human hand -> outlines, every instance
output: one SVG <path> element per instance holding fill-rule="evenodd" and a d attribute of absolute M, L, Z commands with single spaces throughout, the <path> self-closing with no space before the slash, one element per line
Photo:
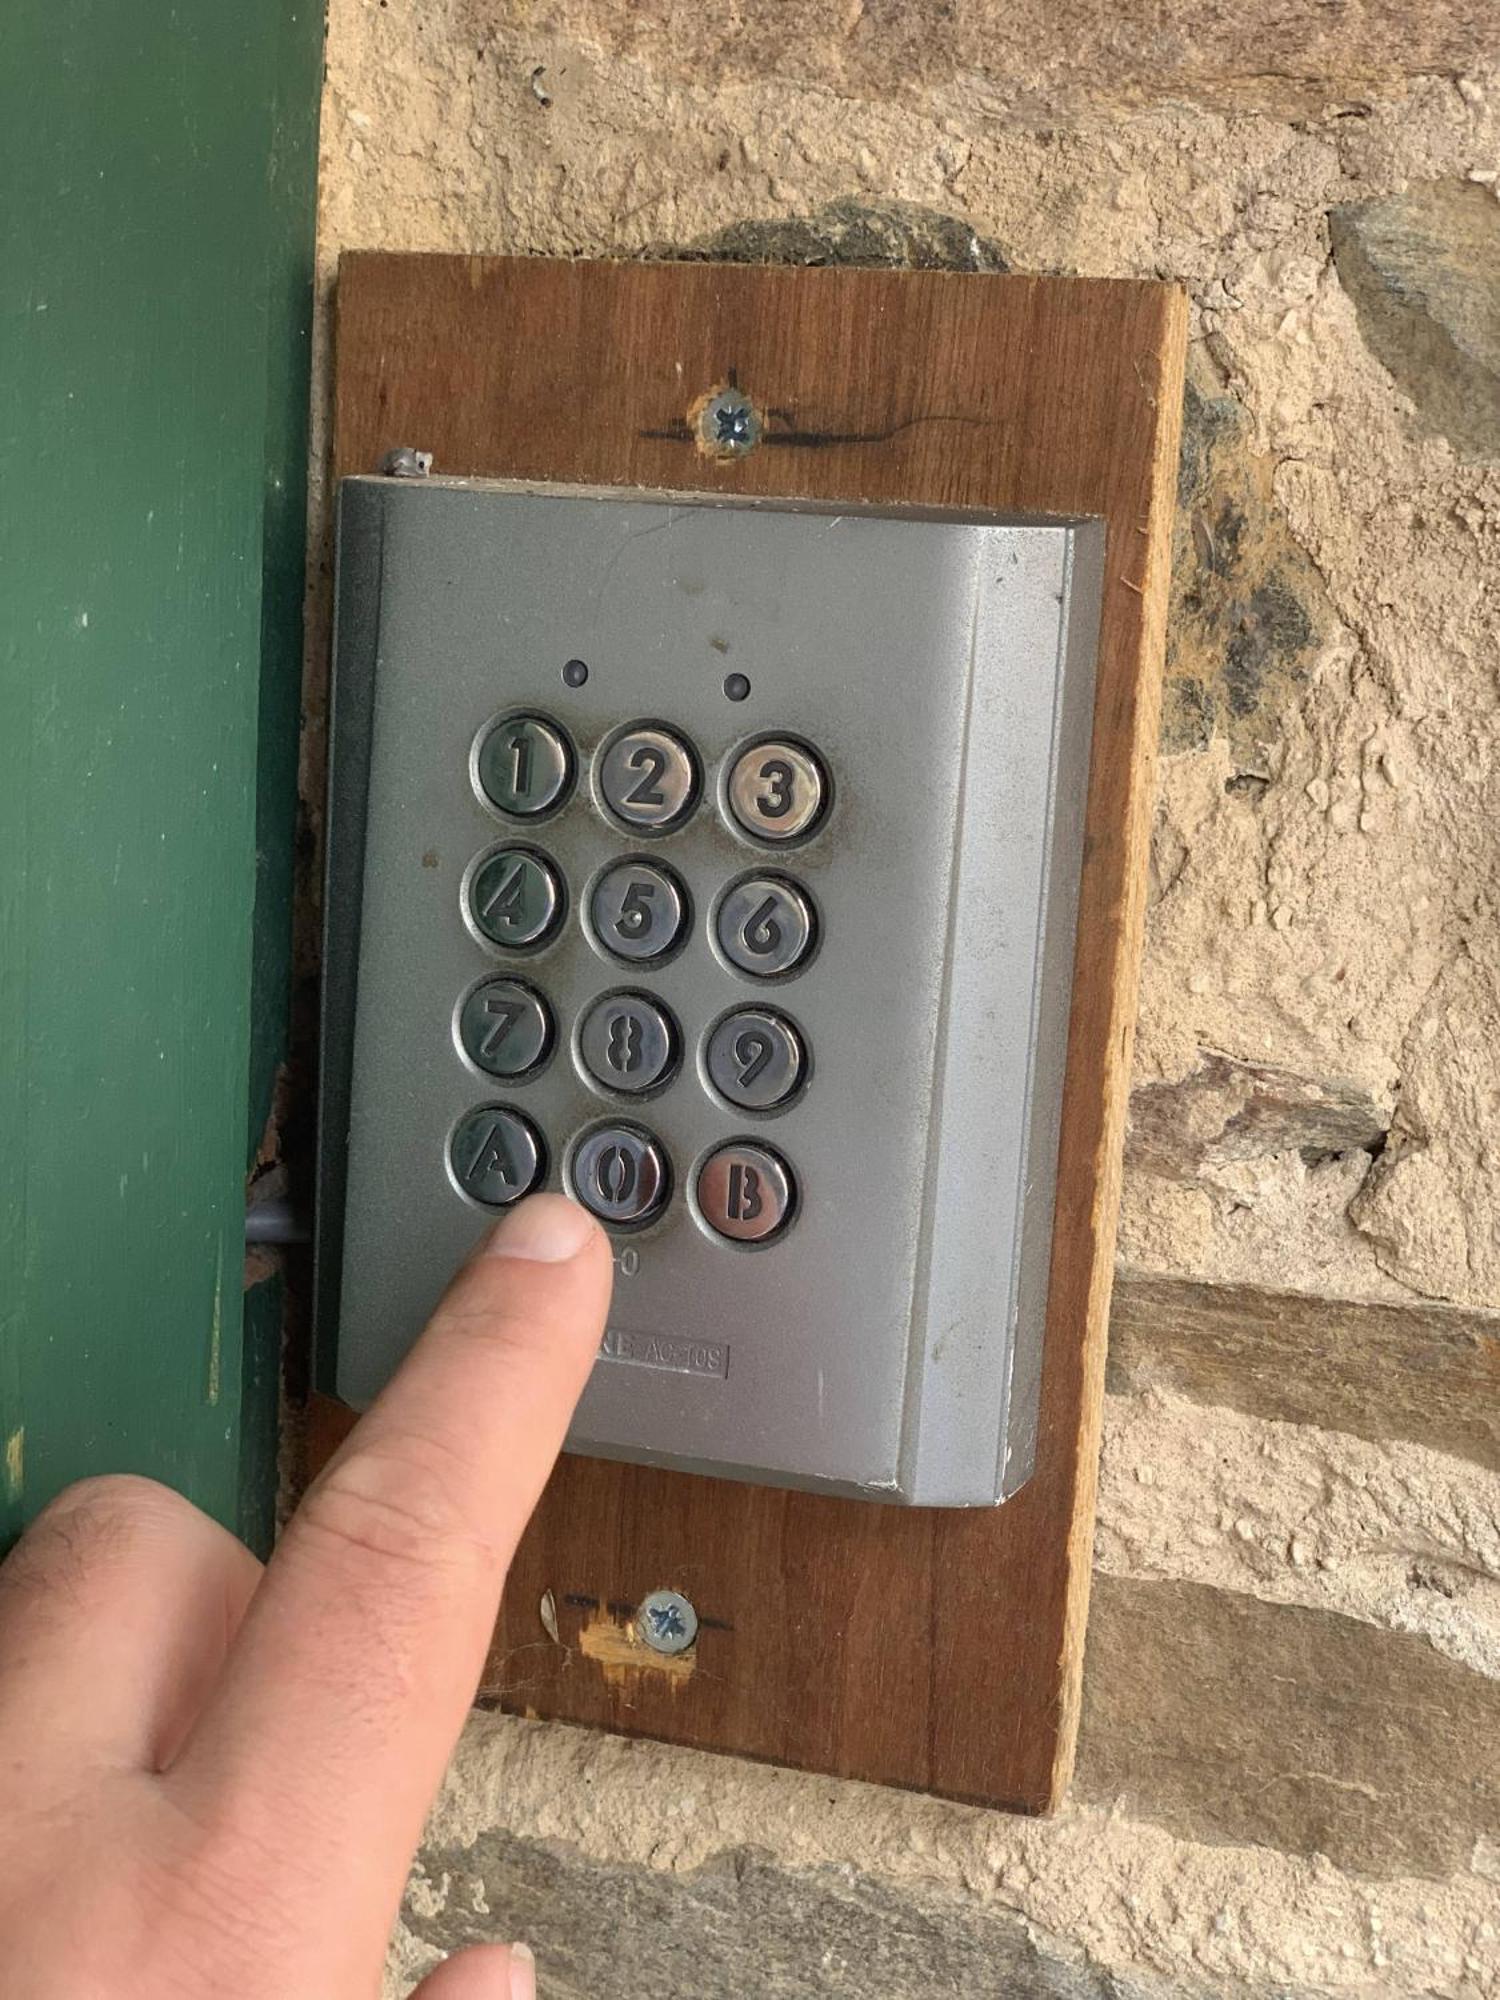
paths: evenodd
<path fill-rule="evenodd" d="M 0 1570 L 0 1989 L 21 2000 L 372 2000 L 421 1827 L 474 1694 L 510 1558 L 551 1468 L 598 1347 L 610 1293 L 611 1257 L 601 1230 L 563 1196 L 542 1195 L 509 1214 L 454 1280 L 418 1345 L 303 1500 L 267 1567 L 182 1498 L 146 1480 L 104 1477 L 68 1489 L 38 1517 Z M 451 1958 L 420 1986 L 421 2000 L 533 2000 L 530 1954 L 484 1945 Z"/>

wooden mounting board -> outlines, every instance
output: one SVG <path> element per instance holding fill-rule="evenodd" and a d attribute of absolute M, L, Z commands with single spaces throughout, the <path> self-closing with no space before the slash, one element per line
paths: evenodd
<path fill-rule="evenodd" d="M 1186 324 L 1184 296 L 1167 284 L 894 271 L 360 254 L 343 258 L 337 304 L 335 474 L 370 472 L 397 443 L 431 451 L 438 473 L 1105 518 L 1108 555 L 1037 1466 L 1022 1493 L 996 1512 L 900 1509 L 565 1456 L 517 1556 L 482 1693 L 510 1709 L 1007 1807 L 1043 1811 L 1059 1802 L 1070 1773 L 1078 1714 L 1106 1332 L 1143 913 Z M 686 419 L 700 395 L 732 379 L 769 415 L 763 444 L 744 459 L 717 462 L 700 451 Z M 644 1592 L 665 1584 L 685 1590 L 706 1621 L 694 1654 L 669 1663 L 634 1641 L 630 1614 Z M 311 1424 L 317 1461 L 347 1428 L 349 1413 L 318 1399 Z"/>

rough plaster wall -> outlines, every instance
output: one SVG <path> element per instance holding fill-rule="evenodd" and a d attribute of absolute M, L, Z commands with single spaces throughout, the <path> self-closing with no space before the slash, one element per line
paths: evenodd
<path fill-rule="evenodd" d="M 332 0 L 319 282 L 344 246 L 615 254 L 704 243 L 747 256 L 789 247 L 763 225 L 812 216 L 823 238 L 894 201 L 945 215 L 940 255 L 1025 269 L 1178 277 L 1191 291 L 1194 327 L 1159 807 L 1122 1254 L 1137 1269 L 1364 1300 L 1500 1305 L 1499 933 L 1500 479 L 1482 409 L 1455 444 L 1430 363 L 1461 348 L 1482 400 L 1500 354 L 1500 333 L 1442 266 L 1450 211 L 1485 245 L 1500 154 L 1500 33 L 1487 7 L 1153 9 L 1148 23 L 1119 7 L 757 0 L 741 8 L 600 0 L 505 7 L 488 0 Z M 1394 1860 L 1377 1831 L 1424 1782 L 1393 1741 L 1389 1793 L 1370 1786 L 1369 1822 L 1246 1820 L 1296 1853 L 1208 1839 L 1172 1789 L 1116 1803 L 1108 1714 L 1085 1736 L 1077 1804 L 1047 1825 L 495 1719 L 475 1721 L 438 1814 L 399 1942 L 392 1988 L 463 1937 L 537 1928 L 557 1995 L 608 1990 L 609 1954 L 630 1938 L 628 1989 L 682 1994 L 980 1992 L 1500 1994 L 1495 1827 L 1454 1809 L 1462 1840 Z M 1098 1554 L 1102 1580 L 1142 1601 L 1256 1606 L 1296 1646 L 1310 1616 L 1406 1675 L 1426 1657 L 1486 1690 L 1500 1688 L 1500 1479 L 1439 1450 L 1203 1407 L 1148 1387 L 1109 1398 Z M 870 1915 L 884 1898 L 930 1946 L 928 1987 Z M 1401 289 L 1416 188 L 1421 283 Z M 578 1937 L 592 1907 L 611 1912 L 600 1941 Z M 1493 1771 L 1494 1735 L 1466 1753 Z"/>

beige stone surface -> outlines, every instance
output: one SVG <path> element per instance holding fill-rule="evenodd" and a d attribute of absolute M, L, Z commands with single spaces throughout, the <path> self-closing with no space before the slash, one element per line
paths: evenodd
<path fill-rule="evenodd" d="M 1320 5 L 858 0 L 555 0 L 332 0 L 323 138 L 319 359 L 326 380 L 328 292 L 343 246 L 629 256 L 847 204 L 905 202 L 940 213 L 1017 269 L 1178 277 L 1193 299 L 1194 352 L 1137 1077 L 1153 1108 L 1152 1154 L 1128 1174 L 1122 1252 L 1138 1269 L 1364 1301 L 1500 1305 L 1500 770 L 1500 466 L 1457 453 L 1376 357 L 1331 259 L 1328 214 L 1438 183 L 1493 190 L 1500 167 L 1500 23 L 1489 0 Z M 728 1921 L 691 1873 L 751 1848 L 785 1871 L 860 1867 L 902 1909 L 939 1894 L 1008 1918 L 1126 1993 L 1407 1996 L 1479 2000 L 1500 1994 L 1500 1829 L 1475 1834 L 1465 1859 L 1432 1842 L 1442 1881 L 1409 1869 L 1383 1881 L 1320 1857 L 1200 1839 L 1179 1815 L 1212 1797 L 1214 1767 L 1120 1807 L 1079 1804 L 1045 1825 L 642 1745 L 482 1718 L 473 1722 L 439 1808 L 393 1966 L 392 1993 L 480 1919 L 497 1933 L 570 1921 L 574 1892 L 486 1912 L 503 1885 L 596 1869 L 615 1895 L 630 1870 L 686 1923 Z M 1108 1589 L 1201 1592 L 1301 1632 L 1304 1619 L 1337 1621 L 1350 1694 L 1362 1653 L 1474 1676 L 1476 1715 L 1497 1671 L 1496 1497 L 1491 1473 L 1423 1445 L 1203 1407 L 1137 1383 L 1110 1401 L 1099 1549 Z M 1312 1126 L 1225 1114 L 1232 1142 L 1206 1132 L 1198 1079 L 1209 1064 L 1286 1075 Z M 317 644 L 309 686 L 308 773 L 322 754 Z M 808 1993 L 844 1991 L 808 1962 Z M 1316 1710 L 1318 1648 L 1302 1668 Z"/>

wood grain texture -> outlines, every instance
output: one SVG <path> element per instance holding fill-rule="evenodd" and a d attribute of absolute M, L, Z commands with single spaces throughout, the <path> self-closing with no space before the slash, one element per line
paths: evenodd
<path fill-rule="evenodd" d="M 439 473 L 834 500 L 933 504 L 1107 520 L 1107 570 L 1037 1468 L 1027 1488 L 998 1512 L 902 1510 L 578 1458 L 563 1460 L 515 1561 L 485 1689 L 514 1709 L 1009 1807 L 1046 1810 L 1066 1787 L 1076 1735 L 1107 1315 L 1142 920 L 1185 331 L 1183 296 L 1168 285 L 906 272 L 631 264 L 359 254 L 343 259 L 338 299 L 335 472 L 370 472 L 397 442 L 431 450 Z M 691 1676 L 662 1674 L 597 1641 L 601 1620 L 624 1625 L 641 1595 L 662 1583 L 688 1591 L 706 1621 Z M 716 463 L 700 453 L 684 420 L 697 396 L 732 377 L 768 413 L 765 442 L 746 459 Z M 551 1592 L 559 1638 L 545 1632 L 538 1607 Z M 324 1441 L 342 1426 L 324 1409 Z"/>

